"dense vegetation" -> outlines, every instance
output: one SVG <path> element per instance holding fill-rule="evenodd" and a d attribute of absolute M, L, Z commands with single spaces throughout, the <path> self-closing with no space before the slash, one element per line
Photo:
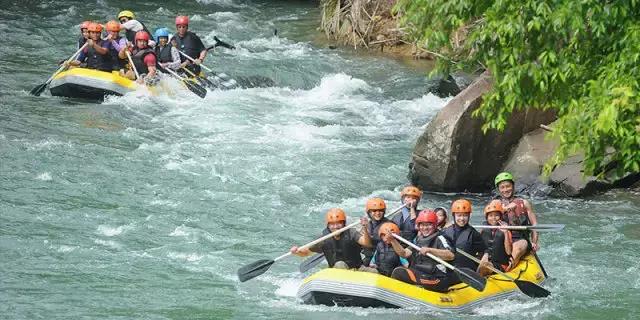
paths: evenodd
<path fill-rule="evenodd" d="M 556 153 L 545 168 L 547 173 L 557 164 L 580 152 L 584 153 L 584 174 L 603 177 L 609 168 L 616 168 L 609 173 L 620 176 L 627 172 L 640 172 L 640 0 L 625 0 L 611 1 L 589 0 L 398 0 L 394 10 L 401 16 L 401 23 L 419 44 L 436 53 L 438 57 L 436 72 L 447 73 L 461 69 L 469 70 L 486 69 L 493 75 L 494 87 L 484 98 L 484 104 L 474 113 L 485 120 L 484 130 L 503 129 L 509 116 L 513 111 L 524 108 L 555 109 L 559 117 L 552 134 L 560 143 Z"/>

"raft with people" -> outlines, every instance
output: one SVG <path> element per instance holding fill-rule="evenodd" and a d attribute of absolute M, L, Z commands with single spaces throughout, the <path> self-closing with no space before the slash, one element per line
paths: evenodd
<path fill-rule="evenodd" d="M 484 206 L 484 222 L 480 225 L 471 225 L 472 203 L 469 199 L 459 198 L 452 202 L 450 209 L 452 221 L 448 222 L 447 211 L 443 206 L 433 209 L 417 209 L 424 192 L 417 187 L 409 185 L 403 188 L 400 194 L 402 205 L 388 214 L 385 200 L 377 197 L 368 199 L 365 205 L 365 216 L 347 226 L 347 214 L 340 208 L 330 208 L 325 215 L 326 226 L 321 237 L 302 246 L 294 246 L 286 253 L 274 259 L 261 259 L 238 269 L 238 279 L 244 282 L 263 274 L 276 262 L 292 255 L 303 257 L 316 254 L 302 262 L 299 272 L 306 273 L 325 259 L 329 267 L 304 278 L 296 296 L 304 303 L 318 305 L 362 307 L 415 308 L 422 310 L 461 311 L 478 306 L 483 303 L 520 294 L 533 298 L 544 298 L 552 293 L 540 285 L 549 277 L 537 255 L 539 248 L 539 232 L 561 231 L 565 225 L 539 224 L 531 202 L 514 194 L 515 180 L 509 172 L 502 172 L 496 176 L 494 183 L 498 194 Z"/>

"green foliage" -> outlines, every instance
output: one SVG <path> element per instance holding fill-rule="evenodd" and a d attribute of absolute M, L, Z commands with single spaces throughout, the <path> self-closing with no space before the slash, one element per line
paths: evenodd
<path fill-rule="evenodd" d="M 493 89 L 485 95 L 483 104 L 473 115 L 484 118 L 484 131 L 492 129 L 503 130 L 509 115 L 514 111 L 524 108 L 554 109 L 559 117 L 552 134 L 561 142 L 556 153 L 544 169 L 546 173 L 570 156 L 579 152 L 584 152 L 584 174 L 603 177 L 608 164 L 614 164 L 618 177 L 627 172 L 640 172 L 640 0 L 599 1 L 591 0 L 399 0 L 394 9 L 402 16 L 401 22 L 419 44 L 448 57 L 438 59 L 435 72 L 446 74 L 456 70 L 488 69 L 494 80 Z M 465 37 L 461 42 L 454 39 L 460 36 Z"/>

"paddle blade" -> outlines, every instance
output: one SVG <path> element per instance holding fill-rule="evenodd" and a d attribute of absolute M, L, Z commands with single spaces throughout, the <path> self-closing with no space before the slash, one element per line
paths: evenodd
<path fill-rule="evenodd" d="M 476 272 L 468 268 L 456 268 L 454 271 L 462 281 L 478 291 L 482 292 L 486 286 L 487 279 L 482 276 Z"/>
<path fill-rule="evenodd" d="M 270 267 L 270 266 L 274 264 L 275 260 L 262 259 L 245 266 L 241 267 L 237 272 L 238 277 L 241 282 L 244 282 L 260 275 L 267 271 Z"/>
<path fill-rule="evenodd" d="M 207 93 L 206 89 L 203 87 L 192 82 L 188 80 L 185 80 L 184 83 L 191 92 L 192 92 L 201 98 L 205 98 Z"/>
<path fill-rule="evenodd" d="M 47 85 L 47 83 L 43 83 L 33 88 L 30 92 L 31 95 L 38 96 L 44 91 Z"/>
<path fill-rule="evenodd" d="M 320 253 L 318 253 L 305 260 L 300 264 L 299 269 L 300 273 L 304 273 L 308 271 L 316 266 L 324 260 L 324 254 Z"/>
<path fill-rule="evenodd" d="M 535 283 L 529 281 L 519 280 L 515 280 L 514 282 L 523 293 L 530 297 L 535 298 L 548 297 L 551 293 L 551 292 L 542 287 Z"/>

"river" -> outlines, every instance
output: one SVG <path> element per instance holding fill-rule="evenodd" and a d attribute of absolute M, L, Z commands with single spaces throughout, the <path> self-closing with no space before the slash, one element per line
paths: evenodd
<path fill-rule="evenodd" d="M 292 246 L 312 241 L 322 230 L 324 212 L 335 205 L 344 208 L 353 220 L 361 215 L 367 197 L 384 196 L 391 208 L 399 205 L 399 191 L 406 182 L 407 165 L 412 147 L 427 123 L 447 101 L 425 92 L 425 73 L 399 60 L 345 49 L 332 50 L 318 42 L 319 11 L 314 1 L 255 1 L 229 0 L 141 1 L 130 7 L 130 1 L 24 1 L 3 1 L 0 10 L 0 172 L 0 314 L 2 319 L 331 319 L 418 319 L 435 318 L 512 319 L 516 317 L 562 319 L 637 319 L 640 311 L 640 195 L 616 190 L 590 199 L 532 199 L 541 223 L 566 223 L 565 232 L 542 234 L 540 256 L 551 278 L 545 285 L 553 294 L 549 298 L 533 300 L 523 296 L 481 306 L 464 315 L 405 310 L 346 308 L 302 305 L 294 296 L 303 277 L 297 270 L 300 259 L 292 256 L 275 264 L 266 274 L 242 284 L 236 279 L 236 268 L 259 259 L 280 256 Z M 276 81 L 276 87 L 211 91 L 204 100 L 189 94 L 154 97 L 137 94 L 110 98 L 101 104 L 49 96 L 32 97 L 27 92 L 47 79 L 56 68 L 55 63 L 73 52 L 80 22 L 89 18 L 105 22 L 123 9 L 133 10 L 148 27 L 172 26 L 176 14 L 188 14 L 192 21 L 190 28 L 211 45 L 214 35 L 237 46 L 236 50 L 219 49 L 206 60 L 207 65 L 231 75 L 264 75 Z M 422 207 L 449 206 L 455 195 L 426 193 Z M 487 196 L 471 195 L 475 212 L 472 219 L 476 223 Z"/>

